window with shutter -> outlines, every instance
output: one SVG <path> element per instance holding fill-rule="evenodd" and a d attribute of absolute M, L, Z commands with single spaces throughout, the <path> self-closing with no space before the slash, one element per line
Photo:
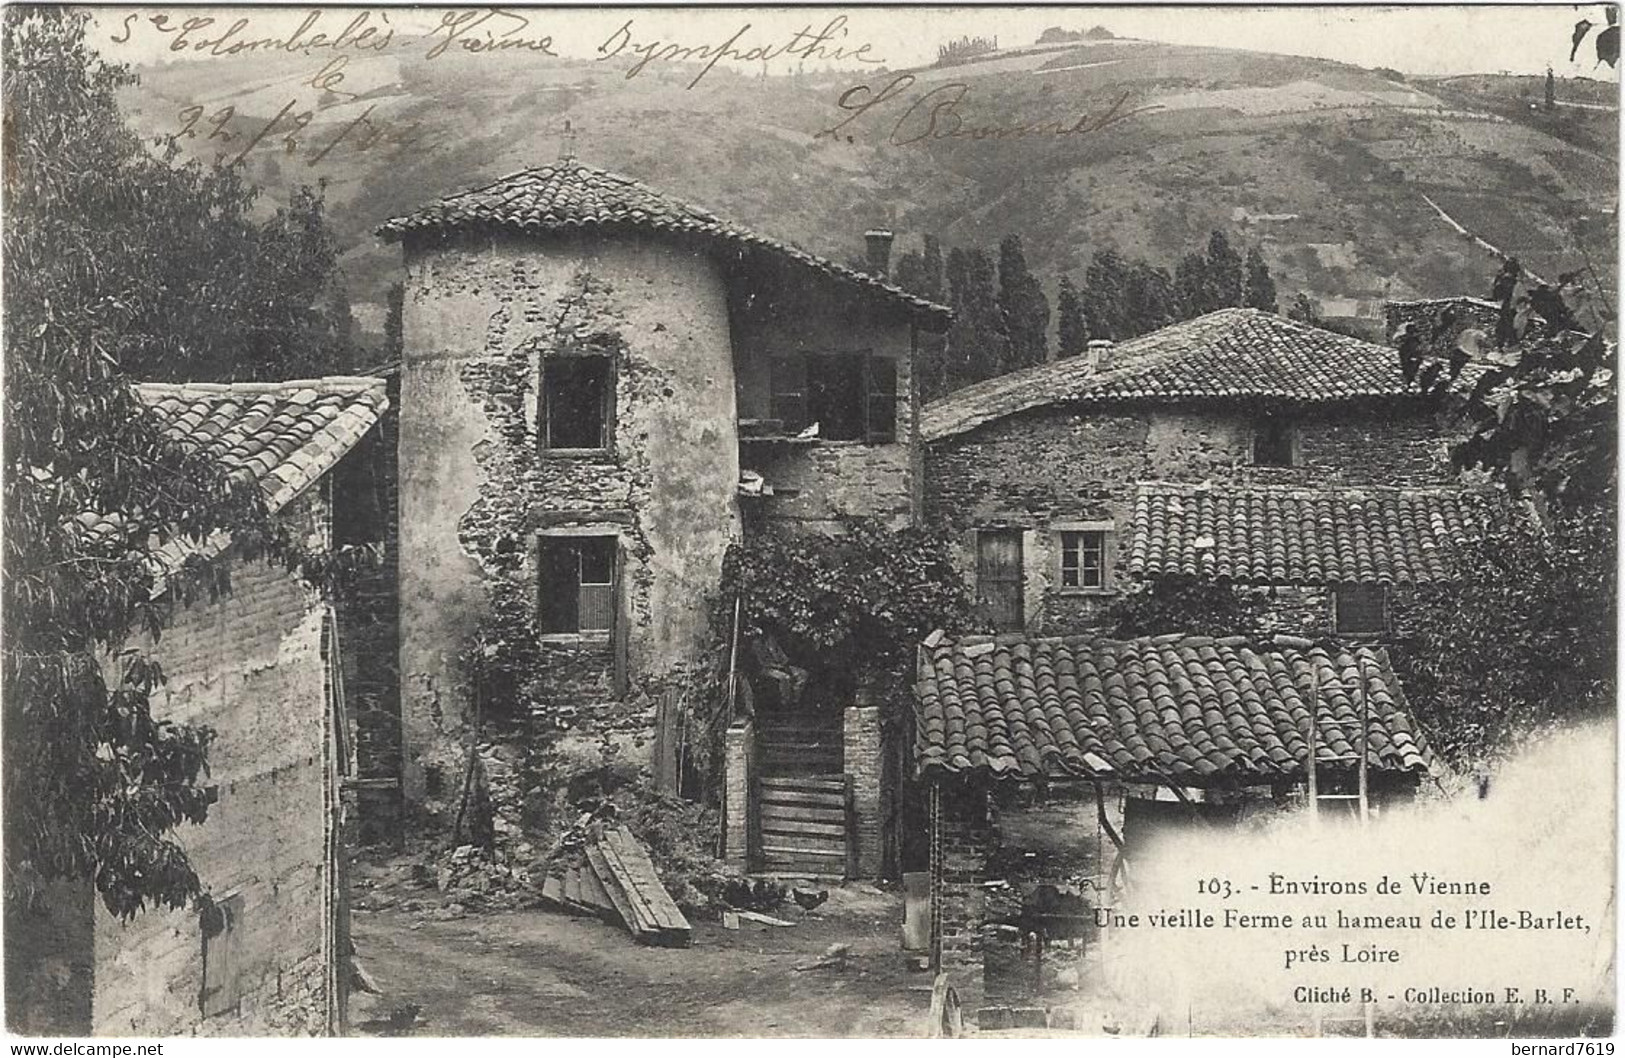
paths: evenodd
<path fill-rule="evenodd" d="M 1106 532 L 1097 530 L 1065 531 L 1061 533 L 1061 588 L 1081 591 L 1104 590 L 1108 585 L 1106 562 Z"/>
<path fill-rule="evenodd" d="M 898 398 L 897 391 L 897 370 L 895 361 L 885 357 L 869 357 L 868 362 L 868 382 L 867 433 L 868 440 L 877 443 L 889 443 L 895 440 Z"/>
<path fill-rule="evenodd" d="M 600 355 L 552 356 L 542 361 L 539 435 L 542 449 L 547 450 L 601 450 L 609 447 L 613 396 L 612 358 Z"/>
<path fill-rule="evenodd" d="M 807 384 L 806 359 L 803 354 L 773 357 L 770 367 L 770 418 L 780 421 L 787 432 L 798 433 L 808 425 L 806 392 Z"/>

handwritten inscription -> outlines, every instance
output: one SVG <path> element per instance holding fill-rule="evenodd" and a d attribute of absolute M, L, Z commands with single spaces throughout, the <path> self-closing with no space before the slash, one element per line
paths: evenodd
<path fill-rule="evenodd" d="M 629 81 L 657 62 L 705 62 L 704 66 L 686 87 L 692 90 L 720 61 L 763 62 L 786 58 L 814 61 L 851 61 L 881 65 L 885 60 L 871 54 L 872 45 L 866 42 L 850 45 L 845 43 L 849 35 L 846 15 L 831 18 L 823 28 L 815 31 L 810 23 L 787 39 L 770 44 L 746 45 L 747 35 L 752 27 L 748 22 L 728 36 L 710 44 L 692 44 L 659 40 L 640 41 L 634 35 L 634 22 L 630 18 L 597 48 L 597 61 L 605 61 L 625 54 L 635 58 L 625 73 Z"/>
<path fill-rule="evenodd" d="M 946 83 L 917 94 L 908 93 L 917 80 L 913 74 L 899 74 L 878 91 L 867 83 L 847 88 L 835 103 L 848 116 L 816 133 L 817 138 L 853 139 L 847 130 L 866 117 L 900 113 L 887 135 L 886 142 L 898 147 L 940 140 L 1012 140 L 1084 136 L 1121 123 L 1137 115 L 1163 109 L 1160 105 L 1130 106 L 1130 93 L 1125 91 L 1104 109 L 1063 116 L 1012 120 L 978 120 L 968 117 L 971 87 L 963 82 Z"/>
<path fill-rule="evenodd" d="M 252 19 L 241 17 L 226 25 L 214 17 L 198 15 L 177 20 L 164 13 L 126 15 L 119 30 L 110 36 L 112 43 L 126 43 L 132 39 L 135 26 L 144 21 L 159 33 L 167 36 L 167 50 L 224 57 L 255 53 L 278 52 L 305 56 L 346 51 L 381 52 L 389 49 L 395 37 L 386 12 L 363 11 L 357 14 L 335 35 L 319 31 L 324 12 L 311 10 L 297 28 L 283 36 L 254 37 Z"/>
<path fill-rule="evenodd" d="M 202 105 L 185 106 L 177 114 L 178 128 L 170 137 L 171 142 L 196 140 L 221 146 L 222 161 L 230 154 L 229 145 L 242 144 L 230 161 L 234 165 L 263 143 L 271 144 L 287 155 L 303 154 L 308 165 L 316 166 L 342 145 L 349 151 L 364 152 L 381 147 L 409 148 L 420 145 L 423 130 L 417 122 L 407 125 L 383 120 L 375 116 L 376 106 L 370 106 L 350 120 L 318 139 L 310 130 L 319 113 L 313 108 L 301 108 L 298 100 L 289 100 L 270 121 L 253 119 L 246 130 L 236 127 L 239 116 L 234 106 L 224 106 L 211 113 Z"/>
<path fill-rule="evenodd" d="M 551 35 L 529 35 L 530 20 L 521 14 L 498 8 L 480 10 L 455 10 L 446 12 L 428 38 L 437 42 L 425 54 L 426 59 L 434 60 L 453 47 L 470 54 L 510 51 L 523 51 L 557 58 Z"/>

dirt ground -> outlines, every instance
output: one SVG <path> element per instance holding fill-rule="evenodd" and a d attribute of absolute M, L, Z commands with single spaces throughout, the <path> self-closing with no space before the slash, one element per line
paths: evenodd
<path fill-rule="evenodd" d="M 353 997 L 351 1021 L 360 1034 L 386 1032 L 379 1020 L 410 1003 L 418 1009 L 412 1036 L 696 1036 L 895 1037 L 926 1034 L 931 975 L 909 969 L 898 939 L 903 913 L 901 896 L 860 883 L 832 889 L 829 901 L 811 913 L 789 903 L 773 914 L 797 924 L 782 928 L 744 922 L 736 932 L 714 922 L 695 922 L 692 948 L 666 949 L 639 946 L 620 927 L 545 910 L 494 911 L 447 920 L 397 908 L 354 912 L 352 929 L 359 960 L 385 995 Z M 851 946 L 845 969 L 824 968 L 798 972 L 793 967 L 817 958 L 836 942 Z"/>

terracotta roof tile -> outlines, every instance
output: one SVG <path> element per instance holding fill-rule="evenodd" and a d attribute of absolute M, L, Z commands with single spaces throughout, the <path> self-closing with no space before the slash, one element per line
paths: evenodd
<path fill-rule="evenodd" d="M 1031 408 L 1064 403 L 1096 404 L 1134 402 L 1247 401 L 1294 405 L 1323 404 L 1371 398 L 1421 397 L 1421 391 L 1403 379 L 1397 351 L 1256 309 L 1226 309 L 1172 325 L 1111 347 L 1107 368 L 1092 372 L 1086 355 L 1057 360 L 972 385 L 925 406 L 921 419 L 921 435 L 927 442 L 954 435 Z"/>
<path fill-rule="evenodd" d="M 1436 765 L 1433 753 L 1412 720 L 1384 650 L 1281 639 L 1265 643 L 1175 635 L 1124 641 L 1078 638 L 1048 638 L 992 643 L 984 637 L 945 642 L 924 652 L 915 689 L 919 710 L 915 751 L 922 771 L 983 771 L 996 777 L 1080 774 L 1136 781 L 1170 781 L 1197 786 L 1219 782 L 1262 783 L 1302 779 L 1308 757 L 1311 701 L 1317 700 L 1323 758 L 1353 754 L 1363 685 L 1371 715 L 1366 746 L 1370 768 L 1388 772 L 1427 772 Z"/>
<path fill-rule="evenodd" d="M 404 216 L 392 218 L 379 227 L 378 233 L 386 239 L 399 239 L 411 233 L 477 228 L 497 228 L 526 232 L 553 232 L 616 227 L 698 235 L 735 251 L 762 250 L 788 259 L 815 271 L 868 290 L 926 320 L 946 326 L 951 311 L 871 275 L 729 223 L 710 212 L 653 189 L 633 179 L 576 161 L 544 165 L 506 176 L 489 185 L 447 196 Z"/>
<path fill-rule="evenodd" d="M 160 422 L 165 433 L 182 444 L 207 451 L 228 470 L 245 475 L 261 487 L 271 512 L 280 510 L 334 466 L 374 426 L 388 405 L 383 378 L 337 377 L 270 383 L 146 383 L 135 385 L 136 394 Z M 195 555 L 207 558 L 224 551 L 230 544 L 229 533 L 216 533 L 203 542 L 175 538 L 152 553 L 159 571 L 153 595 L 166 591 L 165 575 Z M 88 538 L 104 540 L 118 533 L 125 520 L 117 512 L 107 515 L 87 514 L 78 519 Z"/>
<path fill-rule="evenodd" d="M 1135 577 L 1184 576 L 1246 584 L 1321 585 L 1344 583 L 1397 584 L 1433 583 L 1448 579 L 1450 551 L 1485 534 L 1493 500 L 1488 494 L 1460 488 L 1331 487 L 1315 488 L 1227 484 L 1221 487 L 1144 482 L 1138 486 L 1127 546 L 1127 571 Z"/>

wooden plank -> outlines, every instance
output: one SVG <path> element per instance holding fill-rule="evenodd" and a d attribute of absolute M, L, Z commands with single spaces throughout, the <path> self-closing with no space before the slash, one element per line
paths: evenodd
<path fill-rule="evenodd" d="M 541 894 L 544 900 L 557 904 L 562 904 L 564 900 L 563 882 L 561 877 L 550 873 L 545 877 Z"/>
<path fill-rule="evenodd" d="M 622 863 L 626 865 L 641 893 L 648 901 L 662 928 L 686 932 L 692 928 L 662 884 L 647 851 L 630 831 L 622 827 L 613 832 Z"/>
<path fill-rule="evenodd" d="M 589 863 L 610 900 L 617 916 L 625 927 L 636 936 L 638 928 L 624 893 L 620 891 L 619 885 L 610 871 L 602 853 L 593 843 L 589 842 L 585 847 Z"/>
<path fill-rule="evenodd" d="M 764 819 L 761 824 L 761 828 L 764 833 L 796 835 L 804 835 L 815 838 L 823 838 L 844 843 L 847 835 L 847 829 L 844 823 L 819 823 L 796 820 L 770 820 Z"/>
<path fill-rule="evenodd" d="M 844 782 L 840 777 L 830 778 L 784 777 L 764 777 L 759 780 L 764 787 L 771 789 L 791 789 L 807 792 L 841 792 L 844 788 Z"/>
<path fill-rule="evenodd" d="M 770 856 L 812 857 L 822 859 L 834 858 L 840 860 L 845 860 L 846 852 L 843 842 L 843 847 L 839 849 L 822 849 L 784 845 L 763 845 L 762 852 Z"/>
<path fill-rule="evenodd" d="M 795 820 L 839 824 L 844 825 L 844 813 L 840 808 L 833 806 L 825 807 L 793 805 L 765 802 L 761 803 L 761 815 L 763 819 Z"/>
<path fill-rule="evenodd" d="M 574 904 L 582 904 L 581 894 L 580 869 L 572 867 L 566 870 L 563 886 L 564 900 Z"/>
<path fill-rule="evenodd" d="M 629 917 L 628 922 L 636 925 L 636 933 L 658 933 L 662 926 L 655 912 L 650 908 L 648 898 L 621 859 L 613 831 L 607 830 L 597 843 L 597 848 L 603 856 L 607 868 L 627 901 Z M 603 879 L 608 884 L 609 878 Z"/>
<path fill-rule="evenodd" d="M 580 871 L 581 887 L 582 902 L 600 912 L 618 916 L 608 893 L 595 872 L 589 864 Z"/>

